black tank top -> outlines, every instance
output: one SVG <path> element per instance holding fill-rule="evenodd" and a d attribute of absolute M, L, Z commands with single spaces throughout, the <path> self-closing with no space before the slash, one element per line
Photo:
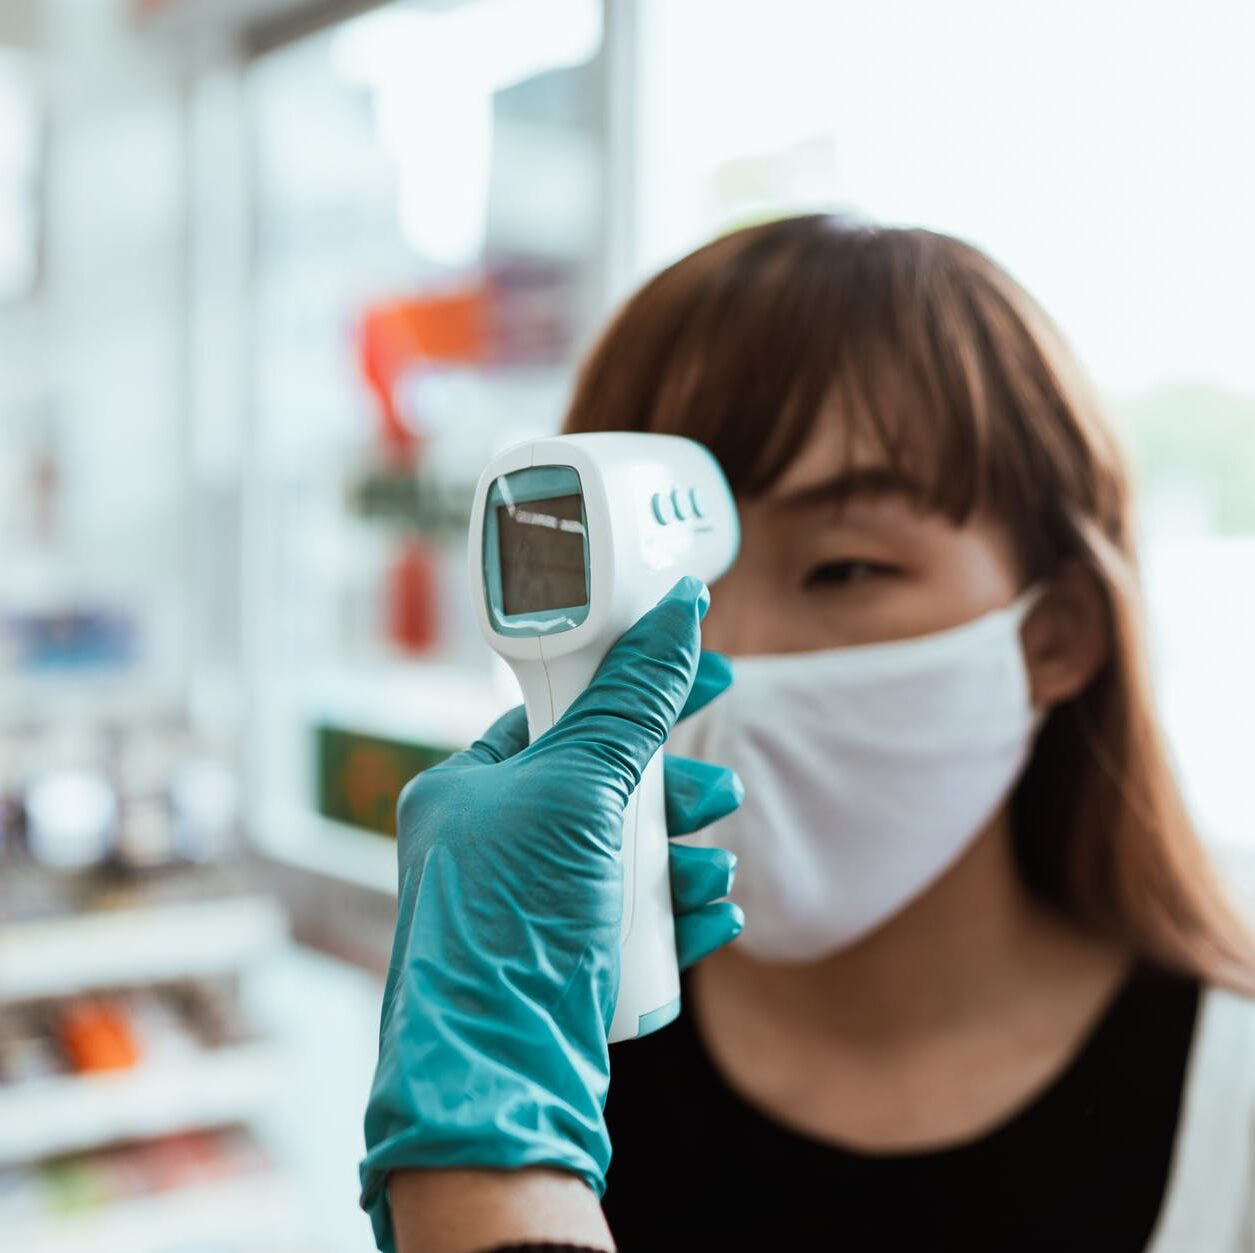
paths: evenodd
<path fill-rule="evenodd" d="M 1063 1073 L 1008 1120 L 975 1140 L 939 1151 L 869 1154 L 823 1143 L 783 1127 L 748 1104 L 722 1082 L 687 1014 L 653 1036 L 613 1047 L 607 1118 L 614 1151 L 603 1204 L 613 1233 L 623 1253 L 652 1251 L 832 1249 L 840 1253 L 984 1253 L 1141 1253 L 1151 1235 L 1164 1198 L 1199 1000 L 1198 983 L 1143 965 L 1135 968 Z"/>

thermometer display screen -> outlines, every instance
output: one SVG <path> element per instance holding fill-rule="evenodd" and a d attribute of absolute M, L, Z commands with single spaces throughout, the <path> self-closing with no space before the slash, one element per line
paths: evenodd
<path fill-rule="evenodd" d="M 584 552 L 584 527 L 581 495 L 577 493 L 497 506 L 497 519 L 500 559 L 502 607 L 506 615 L 517 615 L 585 605 L 589 601 Z"/>

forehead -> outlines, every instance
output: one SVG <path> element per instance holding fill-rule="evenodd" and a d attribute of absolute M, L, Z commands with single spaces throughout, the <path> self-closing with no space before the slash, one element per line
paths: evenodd
<path fill-rule="evenodd" d="M 901 466 L 892 462 L 882 443 L 864 431 L 834 420 L 820 420 L 815 422 L 793 458 L 763 494 L 764 502 L 784 500 L 806 495 L 811 490 L 847 477 L 856 483 L 860 480 L 890 482 L 897 476 L 907 482 Z"/>

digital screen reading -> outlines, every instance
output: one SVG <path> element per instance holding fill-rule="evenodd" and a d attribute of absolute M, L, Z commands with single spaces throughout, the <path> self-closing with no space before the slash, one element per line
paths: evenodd
<path fill-rule="evenodd" d="M 584 528 L 580 493 L 497 506 L 497 518 L 503 611 L 508 616 L 585 605 L 588 599 L 584 551 Z"/>

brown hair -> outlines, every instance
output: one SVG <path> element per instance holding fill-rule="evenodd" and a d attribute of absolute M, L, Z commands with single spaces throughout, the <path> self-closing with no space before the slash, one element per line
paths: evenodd
<path fill-rule="evenodd" d="M 1179 792 L 1156 719 L 1146 662 L 1128 480 L 1121 454 L 1073 358 L 1042 310 L 1007 274 L 973 246 L 930 231 L 873 227 L 824 215 L 769 222 L 719 238 L 646 282 L 616 315 L 582 366 L 565 430 L 646 430 L 689 436 L 713 450 L 737 495 L 758 495 L 789 465 L 819 420 L 837 420 L 848 440 L 873 439 L 893 469 L 920 484 L 925 505 L 959 523 L 985 509 L 1009 526 L 1031 581 L 1048 577 L 1067 560 L 1081 560 L 1105 590 L 1113 643 L 1110 659 L 1086 690 L 1049 715 L 1013 801 L 1018 861 L 1031 886 L 1074 918 L 1178 969 L 1233 986 L 1255 989 L 1255 948 L 1212 871 Z"/>

